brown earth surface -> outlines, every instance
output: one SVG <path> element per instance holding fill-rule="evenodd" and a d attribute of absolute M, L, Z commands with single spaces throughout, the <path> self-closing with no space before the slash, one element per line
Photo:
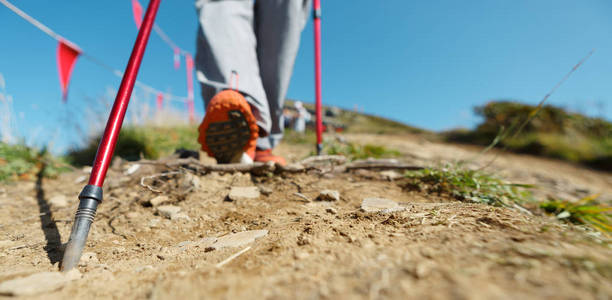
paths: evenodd
<path fill-rule="evenodd" d="M 401 179 L 391 181 L 375 171 L 358 171 L 350 173 L 311 173 L 258 176 L 242 173 L 194 175 L 186 171 L 145 179 L 154 191 L 141 185 L 141 178 L 169 171 L 159 166 L 142 165 L 130 175 L 125 174 L 135 163 L 116 163 L 107 175 L 105 197 L 92 228 L 79 271 L 82 276 L 53 290 L 28 297 L 40 299 L 78 298 L 139 298 L 162 299 L 224 298 L 269 299 L 283 298 L 308 299 L 346 298 L 369 299 L 386 298 L 413 299 L 612 299 L 612 252 L 609 241 L 594 231 L 578 226 L 565 224 L 547 216 L 529 214 L 521 210 L 461 202 L 444 196 L 404 190 Z M 87 170 L 77 170 L 54 179 L 0 184 L 0 283 L 45 271 L 57 271 L 78 201 L 76 197 L 85 183 Z M 400 161 L 422 166 L 433 166 L 475 158 L 466 164 L 472 168 L 484 168 L 513 182 L 537 184 L 535 194 L 539 197 L 553 196 L 574 200 L 597 192 L 609 203 L 612 198 L 612 174 L 593 171 L 562 162 L 521 155 L 488 153 L 478 157 L 479 148 L 436 143 L 419 136 L 359 135 L 346 135 L 350 141 L 383 145 L 401 151 Z M 268 234 L 235 247 L 213 247 L 214 238 L 249 230 L 267 230 Z M 406 210 L 393 212 L 364 212 L 360 207 L 363 199 L 369 197 L 386 198 L 400 204 Z M 167 196 L 164 203 L 180 207 L 182 215 L 173 219 L 166 218 L 148 201 L 160 195 Z M 262 193 L 257 198 L 227 201 L 230 187 L 257 186 Z M 311 146 L 282 144 L 277 151 L 293 161 L 306 157 Z M 340 192 L 339 201 L 316 201 L 318 194 L 326 188 Z"/>

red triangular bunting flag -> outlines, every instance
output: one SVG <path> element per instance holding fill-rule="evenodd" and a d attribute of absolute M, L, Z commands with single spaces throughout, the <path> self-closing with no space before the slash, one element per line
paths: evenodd
<path fill-rule="evenodd" d="M 62 93 L 64 103 L 67 99 L 67 90 L 73 68 L 77 58 L 80 54 L 80 50 L 69 42 L 67 41 L 59 41 L 58 45 L 57 56 L 57 63 L 60 82 Z"/>
<path fill-rule="evenodd" d="M 194 65 L 193 64 L 193 60 L 191 54 L 187 53 L 185 56 L 185 62 L 187 70 L 187 71 L 191 72 Z M 188 76 L 190 76 L 189 74 Z"/>
<path fill-rule="evenodd" d="M 140 29 L 142 22 L 143 9 L 141 5 L 138 1 L 139 0 L 132 0 L 133 12 L 134 20 L 138 29 Z"/>
<path fill-rule="evenodd" d="M 188 99 L 187 106 L 189 115 L 189 119 L 190 123 L 194 123 L 195 122 L 194 109 L 194 103 L 193 99 Z"/>
<path fill-rule="evenodd" d="M 163 93 L 159 92 L 157 96 L 156 102 L 157 106 L 157 110 L 158 112 L 162 110 L 163 106 L 163 97 L 164 99 Z"/>
<path fill-rule="evenodd" d="M 193 60 L 191 55 L 188 52 L 185 56 L 185 62 L 187 74 L 187 90 L 188 88 L 187 94 L 188 96 L 187 103 L 189 115 L 189 119 L 191 123 L 195 122 L 194 109 L 194 105 L 193 76 Z"/>
<path fill-rule="evenodd" d="M 180 49 L 177 47 L 175 47 L 174 50 L 174 67 L 177 71 L 180 67 Z"/>

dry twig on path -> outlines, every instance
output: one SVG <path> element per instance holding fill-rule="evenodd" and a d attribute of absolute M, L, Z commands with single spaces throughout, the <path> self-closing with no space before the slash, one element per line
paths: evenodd
<path fill-rule="evenodd" d="M 211 165 L 203 164 L 199 161 L 193 158 L 181 159 L 177 159 L 169 161 L 148 161 L 144 160 L 139 162 L 140 163 L 167 167 L 171 169 L 182 168 L 190 170 L 200 174 L 205 174 L 213 172 L 222 172 L 233 173 L 238 172 L 258 174 L 277 173 L 275 174 L 292 173 L 299 173 L 317 170 L 324 173 L 328 171 L 339 173 L 359 169 L 382 170 L 422 170 L 424 167 L 406 164 L 393 159 L 374 159 L 360 160 L 349 163 L 346 163 L 346 157 L 339 155 L 324 155 L 309 157 L 297 163 L 291 164 L 284 166 L 270 162 L 264 163 L 260 162 L 256 162 L 249 164 L 221 164 Z M 154 178 L 160 176 L 174 174 L 170 172 L 148 176 L 142 178 Z M 155 192 L 160 192 L 143 183 L 145 182 L 141 179 L 141 185 Z M 332 167 L 325 172 L 321 167 Z"/>
<path fill-rule="evenodd" d="M 392 170 L 392 169 L 399 170 L 420 170 L 424 169 L 423 167 L 401 163 L 395 160 L 388 160 L 382 159 L 378 160 L 374 160 L 368 159 L 370 160 L 360 160 L 350 163 L 345 166 L 347 171 L 351 170 L 362 169 L 369 169 Z"/>
<path fill-rule="evenodd" d="M 239 256 L 251 249 L 251 246 L 249 246 L 232 255 L 226 259 L 219 263 L 215 265 L 216 268 L 220 268 L 224 266 L 226 264 L 230 262 Z"/>
<path fill-rule="evenodd" d="M 154 179 L 154 178 L 166 176 L 171 175 L 181 174 L 183 172 L 179 171 L 173 171 L 169 172 L 166 172 L 158 174 L 148 175 L 150 176 L 145 176 L 141 177 L 140 184 L 142 186 L 148 189 L 153 192 L 158 193 L 162 193 L 162 191 L 160 191 L 145 183 L 145 179 Z"/>

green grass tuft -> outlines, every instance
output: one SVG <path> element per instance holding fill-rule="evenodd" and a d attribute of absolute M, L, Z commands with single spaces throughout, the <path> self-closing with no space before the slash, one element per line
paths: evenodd
<path fill-rule="evenodd" d="M 396 157 L 400 156 L 400 152 L 396 150 L 387 148 L 383 146 L 379 145 L 375 145 L 369 144 L 361 145 L 354 143 L 350 142 L 346 143 L 330 142 L 325 142 L 323 149 L 324 152 L 330 155 L 341 155 L 345 156 L 350 160 L 362 159 L 371 158 L 387 158 Z"/>
<path fill-rule="evenodd" d="M 612 208 L 608 205 L 602 204 L 597 201 L 598 194 L 584 198 L 576 202 L 572 202 L 560 200 L 551 200 L 540 204 L 540 206 L 546 213 L 553 214 L 559 219 L 568 221 L 572 223 L 587 225 L 601 232 L 609 238 L 612 231 Z"/>
<path fill-rule="evenodd" d="M 528 189 L 534 187 L 529 185 L 507 183 L 502 180 L 480 171 L 470 170 L 465 169 L 455 166 L 448 166 L 441 169 L 428 168 L 420 171 L 410 171 L 406 173 L 406 177 L 410 180 L 406 187 L 419 190 L 424 190 L 430 193 L 446 194 L 451 196 L 458 200 L 480 203 L 498 206 L 508 206 L 514 203 L 522 203 L 533 200 L 531 193 Z"/>
<path fill-rule="evenodd" d="M 509 206 L 516 204 L 534 203 L 534 199 L 529 189 L 534 187 L 530 185 L 508 183 L 498 178 L 480 171 L 463 169 L 457 166 L 448 166 L 441 169 L 430 168 L 419 171 L 410 171 L 405 174 L 409 182 L 404 186 L 409 189 L 448 195 L 458 200 L 487 204 L 497 206 Z M 609 238 L 612 231 L 612 207 L 600 203 L 596 200 L 599 195 L 594 195 L 582 199 L 576 202 L 572 202 L 560 200 L 551 200 L 539 203 L 540 208 L 549 214 L 553 214 L 559 219 L 573 223 L 587 225 L 601 232 Z"/>

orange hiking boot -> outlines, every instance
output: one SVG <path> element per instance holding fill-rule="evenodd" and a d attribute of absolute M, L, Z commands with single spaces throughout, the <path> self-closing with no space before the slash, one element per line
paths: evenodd
<path fill-rule="evenodd" d="M 199 133 L 198 141 L 201 145 L 201 149 L 220 163 L 252 162 L 252 159 L 255 155 L 255 149 L 258 136 L 258 127 L 250 106 L 242 94 L 233 90 L 224 90 L 213 97 L 208 105 L 205 116 L 198 129 Z"/>
<path fill-rule="evenodd" d="M 254 158 L 254 161 L 259 162 L 267 162 L 271 161 L 283 166 L 287 164 L 284 158 L 280 156 L 273 155 L 271 149 L 266 149 L 268 150 L 256 150 Z"/>

